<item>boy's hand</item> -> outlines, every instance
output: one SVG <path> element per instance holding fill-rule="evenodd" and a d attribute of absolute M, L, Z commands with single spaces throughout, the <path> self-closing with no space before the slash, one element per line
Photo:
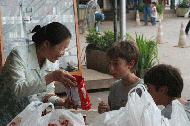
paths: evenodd
<path fill-rule="evenodd" d="M 98 113 L 102 114 L 102 113 L 110 111 L 110 109 L 109 105 L 105 103 L 102 101 L 101 101 L 98 106 Z"/>

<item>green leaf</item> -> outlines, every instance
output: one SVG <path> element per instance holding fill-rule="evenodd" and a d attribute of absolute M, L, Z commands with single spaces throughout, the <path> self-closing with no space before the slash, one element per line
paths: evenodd
<path fill-rule="evenodd" d="M 144 72 L 148 69 L 149 69 L 159 62 L 158 57 L 158 52 L 157 45 L 156 41 L 152 40 L 148 40 L 142 35 L 137 35 L 136 33 L 136 42 L 139 49 L 139 59 L 137 65 L 137 74 L 141 77 L 145 76 L 144 75 Z"/>

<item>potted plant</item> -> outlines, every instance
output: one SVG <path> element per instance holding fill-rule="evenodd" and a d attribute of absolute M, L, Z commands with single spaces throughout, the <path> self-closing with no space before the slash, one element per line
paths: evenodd
<path fill-rule="evenodd" d="M 108 68 L 108 64 L 106 60 L 106 53 L 105 51 L 110 47 L 111 47 L 114 42 L 114 33 L 111 31 L 106 31 L 102 34 L 99 32 L 95 32 L 97 31 L 93 28 L 88 30 L 88 33 L 86 37 L 86 42 L 89 43 L 87 47 L 86 48 L 86 56 L 87 68 L 89 69 L 93 69 L 104 73 L 108 73 L 109 72 Z"/>
<path fill-rule="evenodd" d="M 86 41 L 88 44 L 86 48 L 86 58 L 87 68 L 89 69 L 93 69 L 99 71 L 103 73 L 109 73 L 107 60 L 106 57 L 106 50 L 114 44 L 114 32 L 108 30 L 102 33 L 98 32 L 93 28 L 88 30 L 88 33 L 86 37 Z M 126 37 L 128 39 L 134 39 L 127 34 Z M 119 38 L 120 40 L 121 36 L 119 33 Z"/>
<path fill-rule="evenodd" d="M 179 16 L 184 17 L 184 15 L 188 12 L 189 8 L 188 0 L 183 0 L 183 1 L 179 3 L 176 9 L 176 15 Z"/>
<path fill-rule="evenodd" d="M 98 32 L 97 33 L 95 29 L 90 29 L 87 34 L 86 39 L 87 43 L 89 43 L 87 47 L 86 48 L 86 56 L 87 68 L 89 69 L 93 69 L 104 73 L 108 73 L 108 64 L 106 58 L 106 50 L 114 44 L 114 33 L 111 31 L 106 31 L 102 34 Z M 137 70 L 136 72 L 139 77 L 143 77 L 145 71 L 153 66 L 157 63 L 158 63 L 158 53 L 157 44 L 155 41 L 146 39 L 143 35 L 136 35 L 136 37 L 134 40 L 128 33 L 126 36 L 127 39 L 132 41 L 136 41 L 137 45 L 139 49 L 140 54 L 139 59 L 137 65 Z M 121 38 L 120 34 L 119 37 L 120 38 Z"/>
<path fill-rule="evenodd" d="M 137 35 L 136 33 L 136 43 L 139 49 L 139 59 L 137 65 L 136 72 L 137 76 L 141 77 L 142 79 L 144 76 L 144 74 L 145 72 L 156 64 L 159 63 L 158 56 L 157 42 L 153 40 L 149 40 L 147 39 L 142 35 Z"/>

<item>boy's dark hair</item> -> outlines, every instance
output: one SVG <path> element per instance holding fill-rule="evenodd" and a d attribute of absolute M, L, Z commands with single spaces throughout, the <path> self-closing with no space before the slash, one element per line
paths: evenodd
<path fill-rule="evenodd" d="M 159 90 L 161 86 L 166 86 L 168 89 L 167 95 L 173 98 L 177 97 L 181 97 L 181 93 L 183 88 L 183 80 L 177 68 L 172 67 L 171 65 L 161 64 L 153 67 L 145 73 L 144 79 L 144 83 L 147 84 L 154 85 L 156 87 L 156 91 L 158 91 Z"/>
<path fill-rule="evenodd" d="M 139 57 L 139 51 L 135 43 L 136 42 L 130 41 L 122 41 L 112 46 L 112 47 L 107 50 L 107 57 L 111 59 L 115 59 L 119 58 L 123 59 L 127 61 L 127 63 L 130 63 L 133 59 L 135 63 L 132 69 L 132 71 L 134 71 Z"/>
<path fill-rule="evenodd" d="M 39 25 L 35 26 L 33 30 L 32 29 L 32 33 L 34 33 L 34 35 L 32 37 L 33 42 L 37 45 L 36 46 L 40 45 L 42 41 L 48 40 L 50 42 L 51 46 L 54 46 L 69 38 L 71 38 L 71 34 L 68 28 L 62 24 L 58 22 L 54 22 L 50 23 L 42 27 Z"/>

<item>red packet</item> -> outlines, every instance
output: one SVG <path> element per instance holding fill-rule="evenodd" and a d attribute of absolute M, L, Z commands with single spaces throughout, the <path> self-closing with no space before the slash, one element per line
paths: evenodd
<path fill-rule="evenodd" d="M 78 86 L 78 91 L 81 103 L 81 107 L 83 110 L 87 110 L 91 109 L 91 105 L 87 90 L 86 89 L 86 85 L 83 77 L 79 75 L 73 75 L 76 79 Z"/>

